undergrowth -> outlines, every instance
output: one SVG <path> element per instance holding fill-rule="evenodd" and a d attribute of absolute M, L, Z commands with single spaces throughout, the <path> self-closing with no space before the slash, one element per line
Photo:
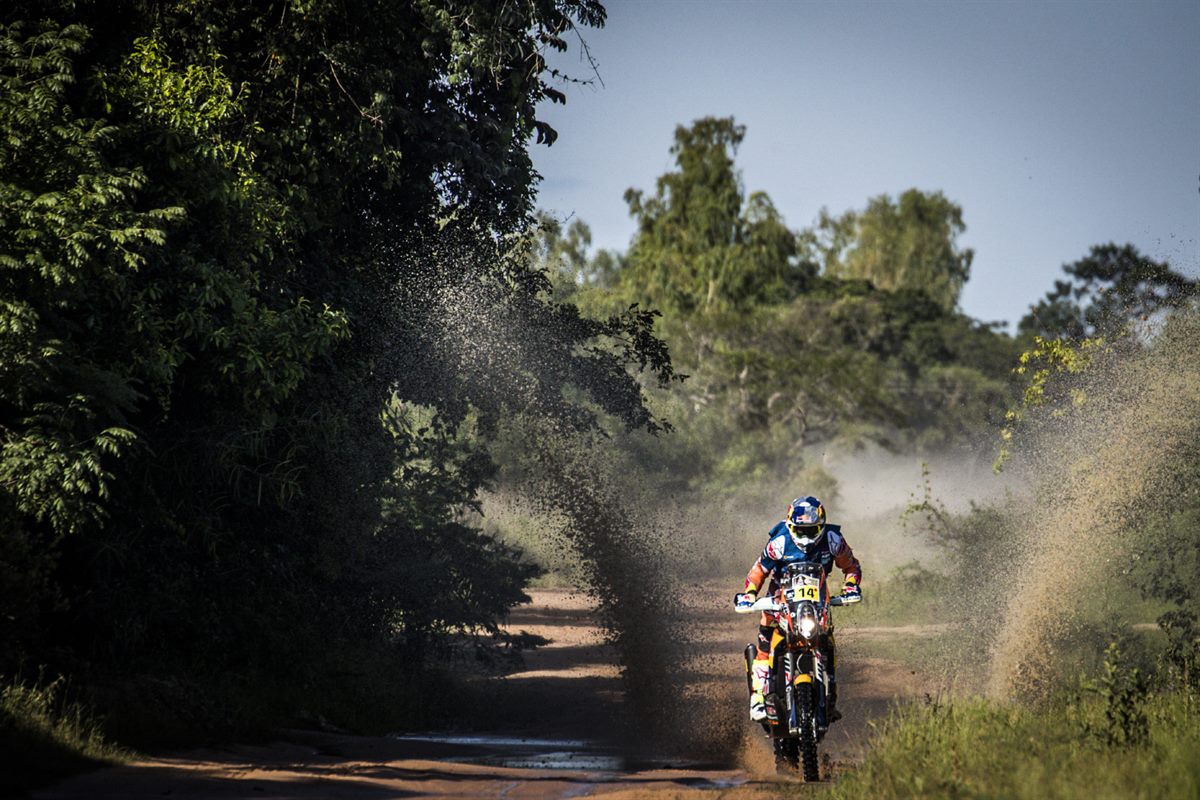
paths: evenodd
<path fill-rule="evenodd" d="M 1037 710 L 1016 706 L 1004 706 L 982 700 L 939 702 L 899 709 L 879 730 L 874 746 L 866 761 L 831 788 L 830 798 L 1029 798 L 1194 798 L 1200 795 L 1200 726 L 1196 715 L 1170 695 L 1147 700 L 1144 737 L 1136 744 L 1109 744 L 1103 702 L 1093 698 L 1075 705 L 1057 704 Z"/>
<path fill-rule="evenodd" d="M 1181 680 L 1178 665 L 1164 664 L 1153 681 L 1129 663 L 1115 645 L 1106 652 L 1104 665 L 1097 676 L 1037 704 L 1019 699 L 1004 703 L 986 699 L 939 699 L 897 708 L 875 731 L 867 760 L 828 789 L 828 798 L 1032 798 L 1099 800 L 1106 798 L 1190 798 L 1200 797 L 1200 706 L 1195 685 Z"/>
<path fill-rule="evenodd" d="M 130 753 L 105 739 L 98 720 L 91 717 L 79 703 L 69 701 L 66 681 L 61 677 L 51 681 L 41 679 L 31 682 L 16 679 L 0 688 L 0 796 L 9 796 L 45 782 L 106 764 L 120 763 L 128 758 Z"/>

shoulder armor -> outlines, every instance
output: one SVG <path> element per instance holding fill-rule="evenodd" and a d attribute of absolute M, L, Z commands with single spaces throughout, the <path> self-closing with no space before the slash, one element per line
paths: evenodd
<path fill-rule="evenodd" d="M 839 555 L 846 547 L 846 542 L 840 531 L 840 526 L 831 525 L 827 526 L 826 535 L 829 551 L 835 556 Z"/>
<path fill-rule="evenodd" d="M 764 553 L 772 560 L 777 561 L 783 557 L 785 551 L 787 540 L 787 535 L 781 534 L 771 539 L 767 544 Z"/>

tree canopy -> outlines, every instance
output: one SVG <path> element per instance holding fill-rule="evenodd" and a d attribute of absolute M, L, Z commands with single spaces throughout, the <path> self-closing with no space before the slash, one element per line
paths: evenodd
<path fill-rule="evenodd" d="M 1158 262 L 1146 257 L 1130 244 L 1106 244 L 1093 246 L 1085 257 L 1062 267 L 1067 279 L 1055 281 L 1055 286 L 1019 323 L 1019 332 L 1046 338 L 1064 338 L 1077 341 L 1097 336 L 1112 337 L 1132 323 L 1149 320 L 1168 310 L 1183 307 L 1196 301 L 1198 283 L 1176 272 L 1165 262 Z"/>
<path fill-rule="evenodd" d="M 939 192 L 926 193 L 916 189 L 909 189 L 894 200 L 885 194 L 872 198 L 863 211 L 849 211 L 836 218 L 823 211 L 816 229 L 808 239 L 820 254 L 825 275 L 836 278 L 865 280 L 886 291 L 910 290 L 923 292 L 949 312 L 956 308 L 960 292 L 969 276 L 974 252 L 960 247 L 956 240 L 965 230 L 961 208 Z"/>
<path fill-rule="evenodd" d="M 603 413 L 634 427 L 657 429 L 635 372 L 669 379 L 671 366 L 648 313 L 632 310 L 595 320 L 551 299 L 548 277 L 530 265 L 524 243 L 536 180 L 527 147 L 556 135 L 535 113 L 540 100 L 565 100 L 541 54 L 564 47 L 574 26 L 602 25 L 605 11 L 596 0 L 382 3 L 369 0 L 216 4 L 130 0 L 108 2 L 7 3 L 0 15 L 0 557 L 0 672 L 29 659 L 63 670 L 118 674 L 129 664 L 152 674 L 289 673 L 296 688 L 340 648 L 401 645 L 408 665 L 419 666 L 428 642 L 457 631 L 492 630 L 534 570 L 514 552 L 463 521 L 492 470 L 488 434 L 504 414 L 544 415 L 565 429 L 591 429 Z M 450 603 L 423 587 L 435 575 Z"/>
<path fill-rule="evenodd" d="M 813 275 L 809 265 L 798 262 L 796 235 L 786 227 L 767 194 L 755 193 L 747 198 L 733 160 L 746 131 L 731 118 L 705 118 L 677 128 L 671 150 L 677 169 L 658 177 L 654 195 L 647 198 L 641 190 L 629 189 L 624 196 L 638 227 L 623 272 L 627 286 L 636 287 L 635 296 L 661 308 L 681 311 L 741 309 L 757 303 L 782 301 Z"/>

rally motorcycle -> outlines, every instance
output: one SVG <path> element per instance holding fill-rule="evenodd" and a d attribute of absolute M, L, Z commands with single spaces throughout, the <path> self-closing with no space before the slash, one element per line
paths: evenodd
<path fill-rule="evenodd" d="M 858 603 L 861 597 L 829 597 L 825 572 L 820 562 L 796 562 L 786 566 L 779 586 L 772 596 L 763 597 L 748 607 L 734 607 L 738 613 L 767 612 L 774 615 L 775 626 L 769 650 L 769 675 L 764 696 L 767 718 L 761 723 L 772 742 L 777 767 L 784 771 L 802 768 L 805 781 L 819 781 L 817 746 L 830 726 L 827 716 L 828 684 L 828 650 L 832 640 L 833 624 L 830 607 Z M 757 647 L 751 643 L 745 650 L 748 689 L 752 676 L 752 666 Z"/>

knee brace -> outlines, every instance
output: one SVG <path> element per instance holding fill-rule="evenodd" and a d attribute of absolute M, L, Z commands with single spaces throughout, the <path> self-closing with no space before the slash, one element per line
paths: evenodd
<path fill-rule="evenodd" d="M 763 659 L 768 657 L 770 649 L 770 645 L 774 630 L 772 626 L 760 625 L 757 641 L 758 658 Z"/>

